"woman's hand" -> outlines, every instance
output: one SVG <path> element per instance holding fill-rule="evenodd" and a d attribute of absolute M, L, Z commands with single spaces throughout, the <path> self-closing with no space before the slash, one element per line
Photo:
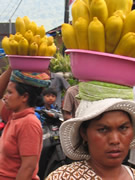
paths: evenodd
<path fill-rule="evenodd" d="M 10 66 L 9 66 L 7 70 L 1 74 L 0 79 L 0 100 L 2 98 L 7 87 L 8 83 L 9 82 L 12 70 Z"/>

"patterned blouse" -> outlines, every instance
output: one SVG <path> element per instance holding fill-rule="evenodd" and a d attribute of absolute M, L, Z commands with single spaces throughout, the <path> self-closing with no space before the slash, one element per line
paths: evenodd
<path fill-rule="evenodd" d="M 102 178 L 100 177 L 95 173 L 87 162 L 88 161 L 79 161 L 77 162 L 73 162 L 73 163 L 68 165 L 64 165 L 60 167 L 56 170 L 49 174 L 47 178 L 44 179 L 47 180 L 102 180 Z M 133 175 L 132 179 L 135 179 L 134 177 L 135 175 L 135 170 L 130 168 L 129 170 L 131 175 L 132 177 Z"/>

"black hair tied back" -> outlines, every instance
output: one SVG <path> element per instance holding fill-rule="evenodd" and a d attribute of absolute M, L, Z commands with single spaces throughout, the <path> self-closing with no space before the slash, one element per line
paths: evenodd
<path fill-rule="evenodd" d="M 31 107 L 40 106 L 44 105 L 44 102 L 42 94 L 43 88 L 41 87 L 37 87 L 21 83 L 17 82 L 15 82 L 16 84 L 16 89 L 19 94 L 22 95 L 25 93 L 28 93 L 29 96 L 28 101 L 28 105 Z"/>

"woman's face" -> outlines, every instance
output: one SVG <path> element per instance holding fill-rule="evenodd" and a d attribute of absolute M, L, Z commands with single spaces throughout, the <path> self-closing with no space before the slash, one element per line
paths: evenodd
<path fill-rule="evenodd" d="M 13 82 L 9 82 L 6 93 L 4 96 L 4 99 L 3 97 L 6 106 L 7 108 L 15 112 L 18 112 L 26 108 L 27 104 L 27 102 L 26 104 L 28 98 L 27 95 L 21 95 L 23 96 L 19 95 L 19 94 L 16 89 L 16 84 Z"/>
<path fill-rule="evenodd" d="M 131 142 L 133 138 L 133 130 L 132 125 L 129 118 L 127 114 L 121 111 L 112 111 L 110 112 L 106 112 L 100 120 L 94 120 L 89 124 L 85 134 L 81 132 L 82 135 L 84 140 L 88 142 L 88 147 L 91 157 L 91 162 L 93 162 L 97 164 L 97 165 L 111 167 L 115 166 L 120 165 L 125 158 L 128 153 L 129 147 Z"/>

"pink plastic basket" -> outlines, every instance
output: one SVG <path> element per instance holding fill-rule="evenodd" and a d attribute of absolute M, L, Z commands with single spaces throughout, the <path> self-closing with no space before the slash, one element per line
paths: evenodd
<path fill-rule="evenodd" d="M 13 70 L 19 70 L 33 72 L 44 72 L 47 68 L 48 70 L 48 67 L 50 63 L 50 60 L 54 57 L 44 56 L 26 56 L 12 55 L 8 55 L 9 62 Z"/>
<path fill-rule="evenodd" d="M 70 54 L 71 66 L 73 76 L 81 81 L 89 81 L 93 80 L 102 81 L 119 84 L 129 86 L 134 86 L 135 84 L 135 58 L 131 58 L 129 57 L 112 54 L 92 51 L 86 50 L 73 49 L 69 49 L 65 51 L 68 54 Z"/>

